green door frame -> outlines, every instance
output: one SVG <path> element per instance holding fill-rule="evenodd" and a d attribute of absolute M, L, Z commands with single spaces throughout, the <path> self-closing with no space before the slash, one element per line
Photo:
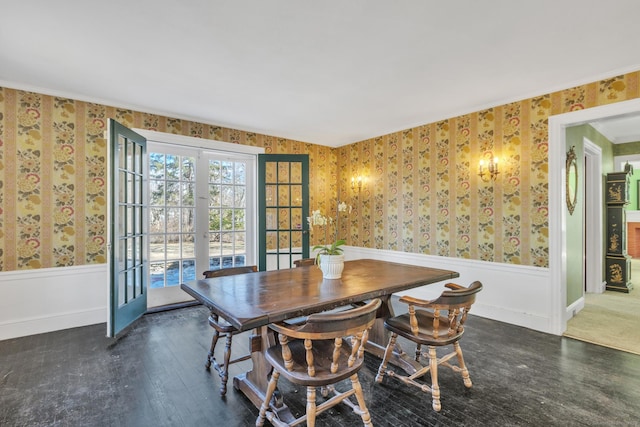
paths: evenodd
<path fill-rule="evenodd" d="M 110 303 L 107 336 L 114 337 L 146 312 L 147 308 L 148 246 L 147 226 L 147 178 L 148 170 L 146 150 L 146 139 L 112 119 L 109 119 L 109 178 L 110 186 L 109 221 Z"/>
<path fill-rule="evenodd" d="M 258 159 L 258 226 L 259 270 L 264 271 L 269 266 L 278 268 L 292 268 L 294 259 L 309 258 L 309 226 L 306 219 L 309 214 L 309 156 L 305 154 L 259 154 Z M 269 247 L 269 242 L 276 243 L 276 247 Z M 300 243 L 301 247 L 294 247 L 294 243 Z M 295 199 L 301 195 L 301 200 Z"/>

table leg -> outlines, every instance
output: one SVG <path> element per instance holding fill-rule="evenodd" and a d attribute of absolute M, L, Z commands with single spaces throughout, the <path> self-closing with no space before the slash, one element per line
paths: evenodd
<path fill-rule="evenodd" d="M 271 366 L 264 357 L 263 352 L 270 346 L 274 344 L 273 334 L 269 333 L 268 328 L 264 326 L 255 329 L 254 333 L 249 340 L 259 340 L 260 344 L 259 346 L 250 345 L 251 353 L 252 368 L 248 371 L 233 378 L 233 384 L 235 389 L 239 390 L 249 398 L 255 406 L 259 408 L 264 399 L 268 381 L 268 377 L 271 371 Z"/>
<path fill-rule="evenodd" d="M 250 370 L 233 378 L 233 382 L 234 388 L 240 391 L 253 403 L 256 408 L 260 408 L 264 400 L 272 368 L 264 356 L 264 351 L 271 346 L 275 345 L 276 336 L 268 327 L 264 326 L 256 329 L 249 340 L 259 340 L 260 346 L 251 345 L 251 358 L 253 366 Z M 291 422 L 296 419 L 279 397 L 271 401 L 271 409 L 278 414 L 279 419 L 286 422 Z M 277 389 L 274 396 L 279 396 Z"/>

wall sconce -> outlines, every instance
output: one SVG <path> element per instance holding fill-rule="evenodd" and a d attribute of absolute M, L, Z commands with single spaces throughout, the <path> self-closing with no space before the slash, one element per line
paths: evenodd
<path fill-rule="evenodd" d="M 366 180 L 366 179 L 361 176 L 356 176 L 358 177 L 352 177 L 351 180 L 351 187 L 352 191 L 360 193 L 361 190 Z"/>
<path fill-rule="evenodd" d="M 499 174 L 498 163 L 498 157 L 490 158 L 487 166 L 484 165 L 484 160 L 480 160 L 479 165 L 479 172 L 478 174 L 482 180 L 482 181 L 487 182 L 491 180 L 495 180 Z"/>

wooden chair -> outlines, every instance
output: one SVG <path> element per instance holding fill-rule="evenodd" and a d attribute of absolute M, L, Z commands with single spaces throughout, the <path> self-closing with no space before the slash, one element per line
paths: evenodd
<path fill-rule="evenodd" d="M 399 301 L 408 304 L 408 313 L 387 319 L 384 326 L 392 333 L 385 351 L 384 357 L 377 374 L 376 379 L 378 383 L 382 382 L 385 373 L 392 377 L 396 377 L 406 384 L 416 386 L 423 391 L 432 393 L 432 406 L 435 411 L 440 411 L 441 407 L 438 380 L 438 365 L 444 365 L 461 374 L 464 384 L 468 388 L 473 387 L 463 356 L 459 343 L 464 331 L 464 324 L 471 306 L 475 301 L 476 295 L 482 288 L 482 284 L 478 281 L 474 281 L 468 288 L 452 283 L 444 285 L 451 290 L 446 290 L 436 299 L 431 301 L 414 298 L 407 296 L 401 297 Z M 404 376 L 387 369 L 387 364 L 393 352 L 398 335 L 416 343 L 415 361 L 419 362 L 422 355 L 429 363 L 410 376 Z M 453 344 L 454 351 L 438 358 L 436 352 L 436 347 L 442 347 Z M 415 380 L 425 375 L 429 371 L 431 376 L 431 387 Z M 448 361 L 456 355 L 459 366 L 451 365 Z M 421 352 L 421 345 L 428 345 L 428 352 Z"/>
<path fill-rule="evenodd" d="M 263 426 L 266 417 L 275 426 L 292 426 L 306 421 L 307 426 L 314 427 L 316 415 L 342 402 L 349 406 L 360 415 L 365 426 L 372 426 L 371 421 L 357 373 L 362 368 L 364 348 L 368 331 L 374 323 L 377 311 L 381 304 L 380 299 L 375 299 L 364 306 L 336 313 L 328 312 L 309 315 L 302 324 L 294 325 L 283 323 L 273 324 L 269 327 L 278 333 L 279 343 L 267 349 L 265 356 L 274 369 L 255 426 Z M 307 397 L 306 414 L 288 423 L 278 418 L 276 409 L 271 408 L 270 403 L 281 374 L 292 383 L 307 386 Z M 352 389 L 344 392 L 336 391 L 334 384 L 350 377 Z M 316 406 L 316 387 L 322 387 L 325 398 L 331 392 L 334 396 Z M 357 405 L 348 398 L 355 394 L 357 401 Z M 352 337 L 343 341 L 346 336 Z"/>
<path fill-rule="evenodd" d="M 205 368 L 209 371 L 212 364 L 214 368 L 218 373 L 221 379 L 220 395 L 224 396 L 227 390 L 228 374 L 228 369 L 229 365 L 251 358 L 249 354 L 231 360 L 231 353 L 232 337 L 239 332 L 236 328 L 229 324 L 227 321 L 211 311 L 208 321 L 210 325 L 214 328 L 214 333 L 211 344 L 210 350 L 207 357 Z M 208 270 L 203 273 L 205 278 L 209 278 L 256 272 L 257 266 L 241 266 L 214 270 Z M 226 337 L 226 343 L 223 362 L 222 364 L 218 364 L 215 358 L 214 351 L 218 340 L 221 336 Z"/>
<path fill-rule="evenodd" d="M 311 265 L 315 265 L 315 258 L 304 258 L 302 259 L 294 260 L 293 263 L 295 266 L 296 267 L 307 266 Z"/>

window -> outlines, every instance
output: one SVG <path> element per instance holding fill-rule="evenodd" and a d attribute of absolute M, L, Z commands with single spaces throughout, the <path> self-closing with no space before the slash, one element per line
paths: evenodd
<path fill-rule="evenodd" d="M 212 157 L 208 162 L 209 176 L 209 201 L 208 206 L 209 228 L 209 269 L 213 270 L 227 267 L 248 265 L 246 249 L 247 233 L 247 176 L 246 163 L 242 161 L 219 160 Z"/>
<path fill-rule="evenodd" d="M 195 226 L 196 208 L 195 200 L 196 168 L 196 157 L 173 147 L 162 147 L 164 152 L 149 151 L 149 227 L 150 275 L 149 288 L 158 288 L 178 285 L 184 281 L 193 280 L 196 276 Z"/>
<path fill-rule="evenodd" d="M 196 147 L 156 142 L 160 139 L 155 137 L 148 142 L 149 173 L 149 235 L 150 293 L 162 288 L 166 289 L 200 277 L 204 270 L 256 264 L 255 236 L 255 155 L 222 151 L 204 150 Z"/>

